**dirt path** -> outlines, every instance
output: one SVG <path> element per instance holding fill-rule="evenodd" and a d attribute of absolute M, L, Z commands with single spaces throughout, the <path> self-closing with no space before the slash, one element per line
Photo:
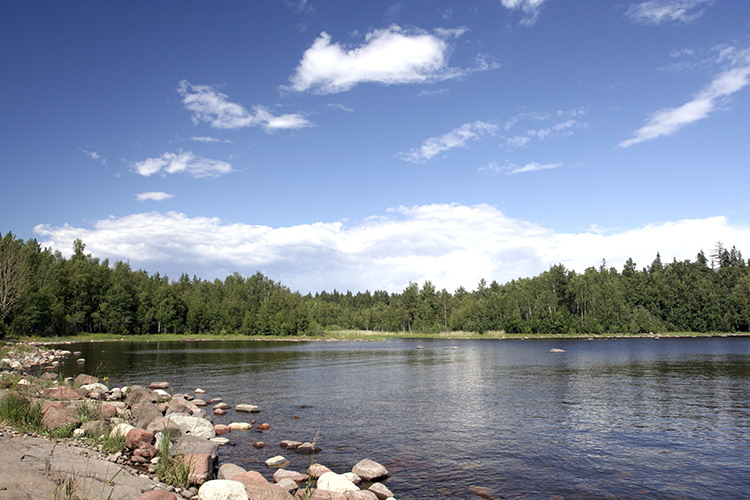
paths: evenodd
<path fill-rule="evenodd" d="M 103 458 L 93 451 L 66 444 L 24 435 L 18 435 L 8 430 L 3 430 L 0 439 L 0 500 L 57 499 L 75 498 L 93 500 L 129 500 L 152 488 L 154 484 L 150 479 L 136 476 L 128 470 Z"/>

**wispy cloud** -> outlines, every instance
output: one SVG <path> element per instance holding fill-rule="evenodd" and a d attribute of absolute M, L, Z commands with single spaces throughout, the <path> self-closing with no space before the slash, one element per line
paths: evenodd
<path fill-rule="evenodd" d="M 512 136 L 507 136 L 503 138 L 506 146 L 515 147 L 525 147 L 535 140 L 543 140 L 548 138 L 572 135 L 577 130 L 588 128 L 589 124 L 578 119 L 586 114 L 586 109 L 577 109 L 559 110 L 547 113 L 537 112 L 525 112 L 512 117 L 504 123 L 503 129 L 509 131 L 521 123 L 531 123 L 544 126 L 529 127 L 523 133 Z"/>
<path fill-rule="evenodd" d="M 522 166 L 511 163 L 507 165 L 502 166 L 494 162 L 484 166 L 477 169 L 478 172 L 486 172 L 491 175 L 505 174 L 510 175 L 553 169 L 557 168 L 563 165 L 563 163 L 554 163 L 542 164 L 535 162 L 528 163 Z"/>
<path fill-rule="evenodd" d="M 75 238 L 81 238 L 87 245 L 87 251 L 98 257 L 130 261 L 133 266 L 177 276 L 184 272 L 208 278 L 222 278 L 235 271 L 248 275 L 259 271 L 295 289 L 303 291 L 382 289 L 400 292 L 409 282 L 431 280 L 437 287 L 452 290 L 460 286 L 472 290 L 481 278 L 503 282 L 520 277 L 536 275 L 557 263 L 580 272 L 605 258 L 612 266 L 621 266 L 630 256 L 639 265 L 649 264 L 659 251 L 664 258 L 692 259 L 700 249 L 708 249 L 717 241 L 730 241 L 739 248 L 750 248 L 750 228 L 734 225 L 723 217 L 658 222 L 615 232 L 600 228 L 571 232 L 562 232 L 525 220 L 510 217 L 490 205 L 437 204 L 398 208 L 358 223 L 324 222 L 284 227 L 273 227 L 223 221 L 217 218 L 193 217 L 174 212 L 150 212 L 98 220 L 90 227 L 37 225 L 34 229 L 42 244 L 69 255 Z"/>
<path fill-rule="evenodd" d="M 397 156 L 402 160 L 414 163 L 423 163 L 439 155 L 452 149 L 465 147 L 471 141 L 479 140 L 481 137 L 494 135 L 498 128 L 496 125 L 483 121 L 476 121 L 464 124 L 442 135 L 426 139 L 420 146 L 405 153 L 401 153 Z"/>
<path fill-rule="evenodd" d="M 207 136 L 193 136 L 188 139 L 195 142 L 208 143 L 232 143 L 232 141 L 227 139 L 223 139 Z"/>
<path fill-rule="evenodd" d="M 285 114 L 277 116 L 272 114 L 268 109 L 262 106 L 254 106 L 251 112 L 241 105 L 228 100 L 228 96 L 207 85 L 194 85 L 183 79 L 179 84 L 178 91 L 186 108 L 193 113 L 192 119 L 195 124 L 202 122 L 209 123 L 211 127 L 222 129 L 235 129 L 248 127 L 261 126 L 266 132 L 270 132 L 281 129 L 298 129 L 308 127 L 313 124 L 299 114 Z"/>
<path fill-rule="evenodd" d="M 81 151 L 85 154 L 91 159 L 96 161 L 103 165 L 106 165 L 107 161 L 106 160 L 102 155 L 95 151 L 88 149 L 81 149 Z"/>
<path fill-rule="evenodd" d="M 295 72 L 290 78 L 290 85 L 284 89 L 300 92 L 309 91 L 321 94 L 329 94 L 347 91 L 361 83 L 402 84 L 426 83 L 461 77 L 473 71 L 485 70 L 489 68 L 456 69 L 448 67 L 447 62 L 450 47 L 446 39 L 460 36 L 464 29 L 439 31 L 433 34 L 420 30 L 407 30 L 395 25 L 386 28 L 375 30 L 367 34 L 362 45 L 350 48 L 334 42 L 328 33 L 323 32 L 305 52 Z"/>
<path fill-rule="evenodd" d="M 618 147 L 628 147 L 664 136 L 672 135 L 687 125 L 706 118 L 718 108 L 730 96 L 746 87 L 750 82 L 750 49 L 738 50 L 734 47 L 730 47 L 720 53 L 719 59 L 723 61 L 728 60 L 732 66 L 719 74 L 692 99 L 680 106 L 658 110 L 647 119 L 644 125 L 633 133 L 631 138 L 620 142 Z"/>
<path fill-rule="evenodd" d="M 189 151 L 180 151 L 176 153 L 168 152 L 158 157 L 149 158 L 132 164 L 132 168 L 135 173 L 147 177 L 159 173 L 163 176 L 170 174 L 183 173 L 195 178 L 215 177 L 232 172 L 232 166 L 226 162 L 198 156 Z"/>
<path fill-rule="evenodd" d="M 528 26 L 534 25 L 545 0 L 501 0 L 502 7 L 512 10 L 519 10 L 523 13 L 523 17 L 520 22 L 520 24 Z"/>
<path fill-rule="evenodd" d="M 161 201 L 172 198 L 174 195 L 169 193 L 161 192 L 145 192 L 136 194 L 136 201 Z"/>
<path fill-rule="evenodd" d="M 342 104 L 338 103 L 328 103 L 327 106 L 336 109 L 347 112 L 353 112 L 354 110 L 352 108 Z"/>
<path fill-rule="evenodd" d="M 631 5 L 626 13 L 626 17 L 632 21 L 642 24 L 651 25 L 657 25 L 669 22 L 688 23 L 702 16 L 706 7 L 713 5 L 713 0 L 650 0 Z"/>

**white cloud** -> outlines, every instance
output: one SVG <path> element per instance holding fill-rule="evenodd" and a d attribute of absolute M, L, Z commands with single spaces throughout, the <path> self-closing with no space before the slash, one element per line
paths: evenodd
<path fill-rule="evenodd" d="M 626 13 L 626 17 L 635 22 L 648 25 L 657 25 L 668 22 L 673 22 L 688 23 L 700 17 L 704 12 L 706 7 L 713 4 L 713 0 L 651 0 L 631 5 Z"/>
<path fill-rule="evenodd" d="M 233 129 L 260 126 L 268 133 L 278 129 L 298 129 L 308 127 L 313 124 L 299 114 L 287 114 L 275 116 L 263 106 L 254 106 L 251 112 L 239 104 L 229 101 L 227 95 L 219 92 L 209 85 L 193 85 L 183 79 L 179 84 L 178 91 L 186 108 L 193 113 L 192 119 L 195 124 L 202 122 L 209 123 L 211 127 L 221 129 Z"/>
<path fill-rule="evenodd" d="M 664 136 L 672 135 L 685 126 L 707 117 L 719 107 L 727 97 L 741 90 L 750 83 L 750 50 L 736 51 L 732 54 L 733 60 L 742 63 L 742 65 L 728 69 L 718 75 L 691 100 L 680 106 L 658 110 L 647 119 L 644 125 L 633 133 L 631 138 L 620 142 L 618 147 L 627 147 Z"/>
<path fill-rule="evenodd" d="M 502 7 L 512 10 L 521 10 L 524 15 L 520 23 L 529 26 L 535 24 L 538 15 L 545 0 L 501 0 Z"/>
<path fill-rule="evenodd" d="M 81 149 L 81 151 L 85 154 L 91 159 L 96 161 L 102 164 L 102 165 L 106 165 L 107 161 L 106 160 L 102 155 L 95 151 L 86 149 Z"/>
<path fill-rule="evenodd" d="M 392 209 L 384 216 L 372 217 L 350 227 L 338 222 L 317 223 L 276 228 L 239 223 L 226 223 L 217 218 L 191 217 L 175 212 L 149 212 L 96 221 L 92 228 L 40 225 L 33 229 L 44 245 L 69 255 L 75 238 L 81 238 L 93 256 L 130 261 L 133 267 L 166 273 L 175 278 L 184 272 L 208 278 L 222 278 L 235 271 L 248 275 L 260 271 L 294 289 L 304 291 L 382 289 L 399 292 L 411 281 L 421 282 L 428 280 L 449 290 L 462 286 L 472 290 L 481 278 L 503 282 L 520 277 L 533 276 L 558 263 L 580 272 L 605 258 L 611 266 L 621 267 L 630 256 L 641 267 L 648 265 L 659 251 L 663 259 L 692 259 L 700 249 L 709 250 L 718 240 L 730 243 L 740 249 L 750 248 L 750 228 L 733 225 L 724 216 L 661 222 L 610 233 L 600 228 L 578 232 L 561 232 L 524 220 L 509 217 L 490 205 L 436 204 Z"/>
<path fill-rule="evenodd" d="M 343 104 L 337 103 L 328 103 L 327 106 L 336 109 L 347 112 L 352 112 L 355 110 L 354 109 Z"/>
<path fill-rule="evenodd" d="M 327 94 L 347 91 L 361 83 L 402 84 L 425 83 L 460 77 L 473 70 L 455 70 L 447 67 L 449 46 L 445 39 L 461 35 L 462 30 L 443 30 L 436 36 L 423 31 L 409 30 L 393 25 L 388 28 L 375 30 L 365 36 L 364 45 L 352 48 L 347 48 L 338 43 L 334 43 L 329 33 L 323 32 L 305 52 L 295 72 L 290 78 L 289 90 L 300 92 L 311 90 L 316 93 Z"/>
<path fill-rule="evenodd" d="M 589 128 L 589 124 L 578 119 L 587 113 L 584 108 L 577 109 L 559 110 L 549 113 L 533 112 L 525 112 L 512 117 L 504 123 L 503 129 L 508 131 L 520 123 L 527 122 L 548 122 L 548 125 L 535 128 L 528 128 L 524 133 L 513 136 L 507 136 L 503 138 L 506 146 L 515 147 L 526 147 L 534 140 L 543 140 L 548 138 L 572 135 L 576 130 Z"/>
<path fill-rule="evenodd" d="M 449 150 L 461 147 L 465 147 L 468 142 L 476 140 L 484 136 L 488 136 L 494 135 L 498 128 L 496 125 L 482 121 L 476 121 L 464 124 L 440 136 L 428 138 L 420 146 L 405 153 L 401 153 L 397 156 L 402 160 L 417 163 L 423 163 Z"/>
<path fill-rule="evenodd" d="M 132 164 L 132 169 L 138 174 L 147 177 L 160 172 L 163 176 L 168 174 L 183 173 L 195 178 L 215 177 L 232 172 L 232 166 L 226 162 L 197 156 L 193 153 L 189 151 L 180 151 L 176 153 L 167 152 L 158 157 L 149 158 Z"/>
<path fill-rule="evenodd" d="M 479 172 L 486 172 L 492 175 L 497 175 L 503 173 L 510 175 L 546 170 L 557 168 L 563 165 L 563 163 L 554 163 L 542 164 L 535 162 L 528 163 L 522 166 L 517 165 L 512 163 L 505 166 L 501 166 L 495 162 L 493 162 L 476 170 Z"/>
<path fill-rule="evenodd" d="M 232 141 L 227 139 L 221 139 L 213 137 L 207 136 L 194 136 L 189 138 L 191 141 L 205 143 L 232 143 Z"/>
<path fill-rule="evenodd" d="M 145 192 L 136 194 L 136 201 L 161 201 L 172 198 L 174 195 L 168 193 L 162 192 Z"/>

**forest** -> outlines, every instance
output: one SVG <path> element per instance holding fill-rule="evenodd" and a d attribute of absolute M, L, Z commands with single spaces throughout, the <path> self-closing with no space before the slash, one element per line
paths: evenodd
<path fill-rule="evenodd" d="M 337 329 L 433 333 L 447 331 L 495 332 L 534 334 L 580 333 L 584 334 L 670 332 L 750 332 L 750 263 L 744 260 L 739 250 L 717 243 L 708 257 L 700 250 L 694 260 L 663 262 L 659 253 L 650 264 L 640 268 L 629 258 L 620 271 L 604 262 L 579 273 L 556 264 L 537 276 L 517 279 L 504 284 L 481 280 L 474 289 L 438 290 L 431 282 L 411 283 L 400 293 L 323 291 L 307 295 L 296 292 L 258 272 L 248 278 L 235 273 L 223 279 L 207 280 L 184 274 L 174 281 L 161 274 L 132 269 L 127 262 L 100 260 L 85 252 L 85 243 L 76 239 L 71 258 L 41 246 L 35 239 L 23 240 L 9 232 L 0 236 L 0 336 L 59 336 L 83 332 L 134 335 L 151 333 L 281 335 L 313 335 Z"/>

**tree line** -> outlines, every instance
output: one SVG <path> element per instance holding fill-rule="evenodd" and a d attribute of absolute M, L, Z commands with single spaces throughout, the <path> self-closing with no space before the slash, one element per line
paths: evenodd
<path fill-rule="evenodd" d="M 84 243 L 76 239 L 71 258 L 41 246 L 35 239 L 21 240 L 9 232 L 0 238 L 0 336 L 15 335 L 57 336 L 85 332 L 106 332 L 122 335 L 156 333 L 196 334 L 301 335 L 343 329 L 406 332 L 472 331 L 477 332 L 500 331 L 529 334 L 580 333 L 584 334 L 683 331 L 750 332 L 750 263 L 744 260 L 739 250 L 718 243 L 708 258 L 701 250 L 693 260 L 662 262 L 660 255 L 640 270 L 630 258 L 620 270 L 603 263 L 579 273 L 558 264 L 534 277 L 517 279 L 504 284 L 481 280 L 475 289 L 439 290 L 430 282 L 411 283 L 401 292 L 321 292 L 303 295 L 259 273 L 245 278 L 236 272 L 222 280 L 207 280 L 184 274 L 174 281 L 161 274 L 132 269 L 127 262 L 101 260 L 86 253 Z"/>

